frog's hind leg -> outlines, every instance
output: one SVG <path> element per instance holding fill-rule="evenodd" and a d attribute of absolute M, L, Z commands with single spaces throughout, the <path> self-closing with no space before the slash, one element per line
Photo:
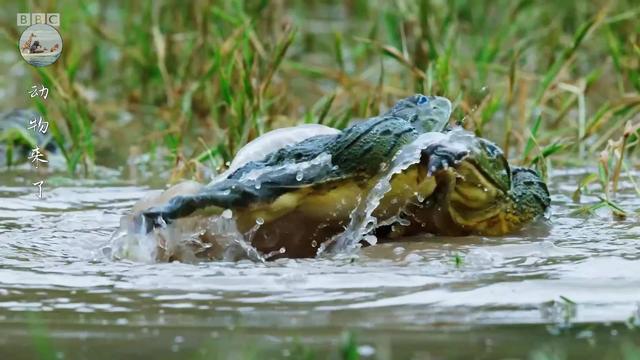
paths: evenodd
<path fill-rule="evenodd" d="M 269 191 L 266 189 L 257 189 L 234 180 L 225 180 L 225 181 L 210 188 L 205 188 L 197 194 L 175 196 L 164 205 L 150 208 L 142 212 L 147 221 L 147 231 L 151 231 L 154 227 L 160 227 L 162 221 L 168 223 L 176 219 L 188 216 L 196 211 L 212 207 L 223 208 L 234 208 L 243 207 L 260 200 L 265 197 L 264 192 Z"/>

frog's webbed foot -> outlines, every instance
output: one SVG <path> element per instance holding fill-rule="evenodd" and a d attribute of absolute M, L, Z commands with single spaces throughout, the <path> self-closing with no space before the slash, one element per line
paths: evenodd
<path fill-rule="evenodd" d="M 428 177 L 442 170 L 446 170 L 451 167 L 455 167 L 470 154 L 469 150 L 463 149 L 458 146 L 458 147 L 440 143 L 436 143 L 428 146 L 422 150 L 423 161 L 426 165 Z"/>

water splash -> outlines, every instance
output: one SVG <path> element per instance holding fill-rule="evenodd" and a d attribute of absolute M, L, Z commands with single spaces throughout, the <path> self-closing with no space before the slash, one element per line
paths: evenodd
<path fill-rule="evenodd" d="M 351 212 L 350 222 L 345 231 L 337 235 L 332 239 L 323 244 L 319 250 L 318 255 L 328 251 L 334 253 L 339 252 L 350 251 L 358 247 L 358 243 L 362 239 L 378 226 L 378 220 L 373 213 L 386 193 L 391 190 L 391 180 L 393 176 L 401 172 L 420 161 L 421 155 L 421 151 L 428 146 L 435 143 L 447 141 L 453 132 L 445 134 L 436 132 L 432 132 L 423 134 L 399 151 L 387 168 L 380 176 L 363 201 L 359 201 L 357 207 Z"/>
<path fill-rule="evenodd" d="M 112 236 L 108 245 L 103 248 L 103 253 L 108 257 L 114 259 L 125 259 L 148 263 L 172 261 L 176 260 L 193 263 L 203 260 L 236 261 L 243 259 L 250 259 L 256 261 L 264 261 L 263 256 L 249 244 L 260 223 L 244 234 L 238 230 L 230 209 L 226 209 L 219 215 L 207 217 L 179 219 L 170 224 L 164 223 L 162 219 L 156 220 L 162 225 L 146 233 L 147 226 L 145 217 L 139 214 L 133 215 L 126 215 L 122 217 L 120 227 Z"/>
<path fill-rule="evenodd" d="M 123 216 L 120 221 L 120 227 L 113 234 L 108 245 L 102 248 L 102 252 L 108 257 L 114 259 L 128 259 L 141 262 L 150 263 L 156 262 L 158 253 L 158 242 L 152 233 L 146 233 L 141 230 L 147 227 L 146 218 L 142 217 L 135 219 L 129 216 Z"/>

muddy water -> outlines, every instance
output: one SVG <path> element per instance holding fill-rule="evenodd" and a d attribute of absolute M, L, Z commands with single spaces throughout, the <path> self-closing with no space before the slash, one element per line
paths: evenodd
<path fill-rule="evenodd" d="M 571 214 L 582 205 L 570 201 L 581 170 L 553 173 L 551 188 L 554 200 L 550 223 L 539 224 L 519 234 L 498 238 L 471 237 L 461 238 L 427 237 L 410 239 L 402 243 L 377 245 L 343 258 L 315 260 L 285 260 L 269 263 L 252 262 L 184 264 L 177 263 L 149 264 L 108 260 L 101 251 L 126 211 L 149 191 L 149 187 L 80 182 L 43 190 L 45 198 L 38 201 L 28 175 L 22 177 L 12 173 L 0 174 L 0 358 L 96 358 L 134 357 L 142 351 L 157 358 L 297 358 L 313 352 L 316 358 L 339 358 L 347 333 L 355 336 L 355 347 L 363 358 L 393 359 L 404 358 L 559 358 L 640 356 L 640 224 L 635 213 L 624 220 L 614 220 L 605 209 L 587 217 Z M 632 212 L 640 207 L 640 199 L 626 182 L 617 202 Z M 597 197 L 583 196 L 583 204 L 597 201 Z"/>

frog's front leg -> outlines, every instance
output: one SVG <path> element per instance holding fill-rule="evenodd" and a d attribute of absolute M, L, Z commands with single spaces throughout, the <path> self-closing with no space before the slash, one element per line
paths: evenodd
<path fill-rule="evenodd" d="M 379 207 L 374 214 L 379 220 L 375 233 L 380 239 L 395 238 L 424 232 L 441 233 L 451 233 L 439 231 L 440 225 L 446 222 L 441 221 L 440 210 L 445 208 L 438 205 L 441 197 L 445 196 L 449 188 L 455 186 L 456 169 L 461 165 L 470 153 L 464 146 L 456 146 L 448 143 L 443 140 L 431 143 L 422 149 L 419 163 L 414 164 L 404 171 L 394 175 L 391 181 L 391 188 L 381 201 Z"/>
<path fill-rule="evenodd" d="M 450 168 L 455 168 L 470 154 L 469 150 L 460 147 L 450 146 L 445 143 L 439 143 L 431 144 L 421 151 L 422 155 L 421 159 L 421 163 L 426 167 L 428 176 L 431 176 L 442 170 L 446 170 Z"/>

